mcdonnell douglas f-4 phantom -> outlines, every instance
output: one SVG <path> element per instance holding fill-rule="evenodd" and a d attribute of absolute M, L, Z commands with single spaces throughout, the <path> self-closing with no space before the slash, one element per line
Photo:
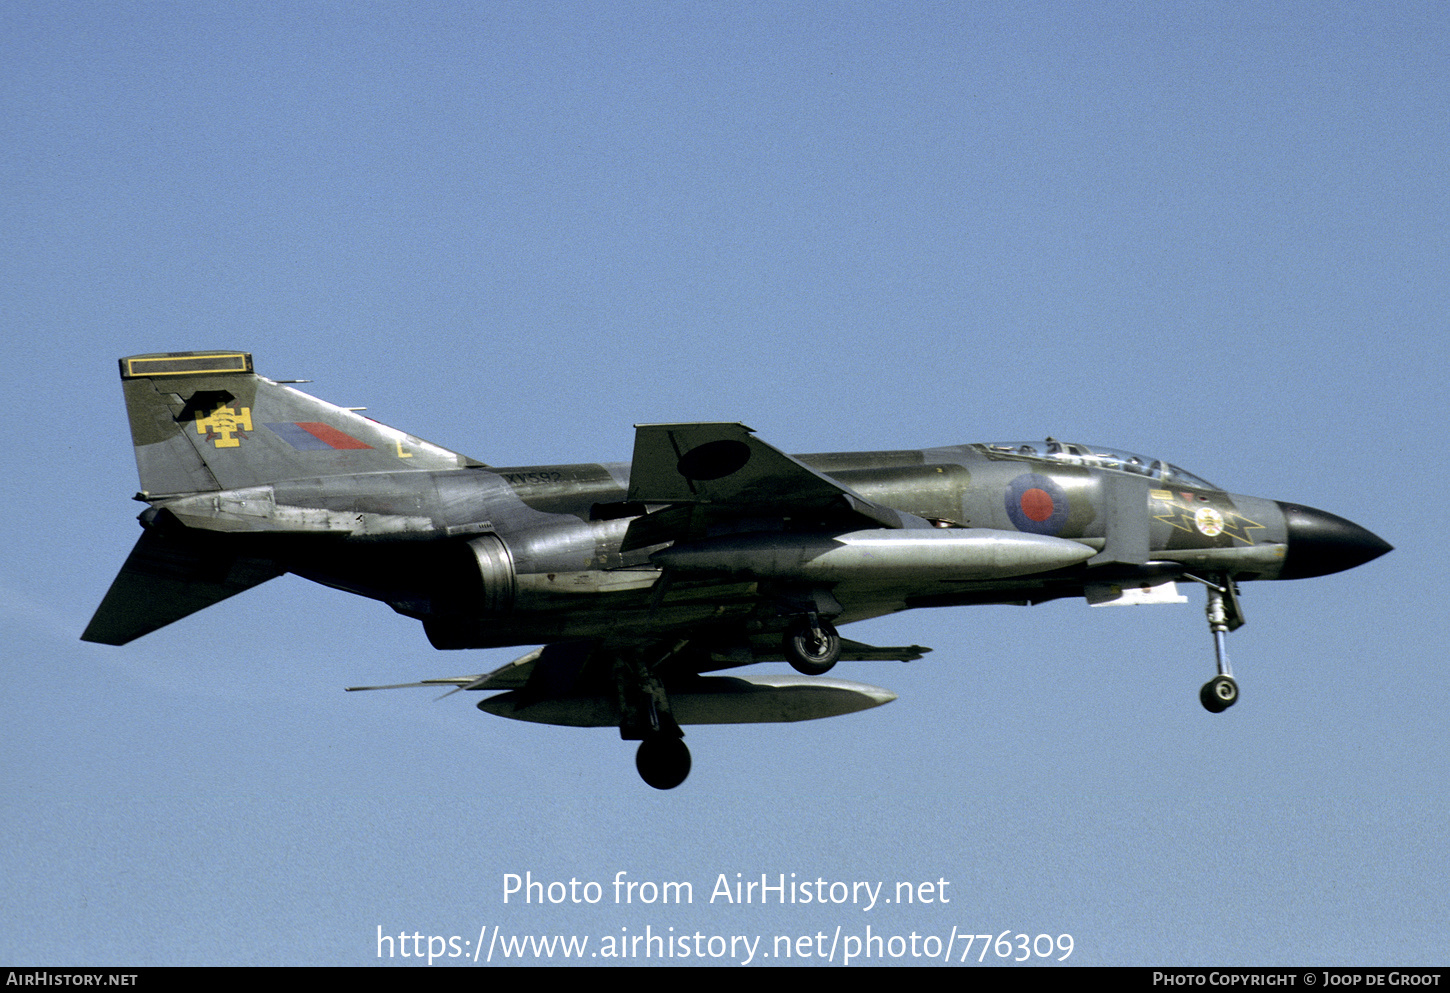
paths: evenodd
<path fill-rule="evenodd" d="M 787 456 L 738 423 L 638 424 L 630 463 L 494 468 L 257 375 L 246 352 L 181 352 L 121 358 L 120 372 L 140 476 L 143 532 L 82 637 L 119 646 L 286 572 L 373 599 L 420 621 L 436 649 L 544 645 L 491 673 L 402 684 L 497 692 L 477 706 L 501 717 L 569 726 L 618 727 L 624 740 L 638 740 L 637 767 L 650 786 L 669 790 L 683 781 L 691 767 L 681 724 L 797 721 L 864 710 L 896 698 L 889 690 L 822 676 L 841 660 L 915 660 L 929 648 L 873 646 L 841 638 L 839 625 L 918 607 L 1034 603 L 1074 596 L 1096 603 L 1182 602 L 1177 582 L 1204 585 L 1218 669 L 1199 694 L 1206 709 L 1221 713 L 1239 697 L 1223 641 L 1243 621 L 1237 585 L 1245 580 L 1310 578 L 1352 568 L 1388 552 L 1392 546 L 1349 520 L 1304 506 L 1230 493 L 1164 461 L 1103 447 L 1057 441 L 972 444 L 913 450 Z M 704 675 L 754 664 L 783 661 L 800 675 Z"/>

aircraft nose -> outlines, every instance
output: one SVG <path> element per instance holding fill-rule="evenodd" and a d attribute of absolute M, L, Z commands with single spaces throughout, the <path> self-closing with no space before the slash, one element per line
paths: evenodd
<path fill-rule="evenodd" d="M 1368 562 L 1392 550 L 1392 546 L 1368 530 L 1348 520 L 1326 512 L 1296 504 L 1277 502 L 1285 518 L 1288 541 L 1286 560 L 1280 572 L 1280 579 L 1309 578 L 1346 570 Z"/>

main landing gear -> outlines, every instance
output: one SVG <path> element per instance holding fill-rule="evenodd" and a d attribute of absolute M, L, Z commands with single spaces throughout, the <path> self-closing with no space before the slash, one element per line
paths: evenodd
<path fill-rule="evenodd" d="M 1206 613 L 1210 629 L 1214 636 L 1216 661 L 1218 674 L 1201 688 L 1199 695 L 1201 704 L 1211 713 L 1220 713 L 1235 704 L 1239 697 L 1239 692 L 1226 651 L 1226 633 L 1243 625 L 1244 619 L 1237 598 L 1237 590 L 1230 576 L 1218 577 L 1219 583 L 1190 576 L 1204 585 L 1207 591 Z"/>
<path fill-rule="evenodd" d="M 650 786 L 659 790 L 671 790 L 685 781 L 691 769 L 691 755 L 683 740 L 684 733 L 672 715 L 668 696 L 660 680 L 649 668 L 632 658 L 620 658 L 615 663 L 614 676 L 621 718 L 620 731 L 622 739 L 641 741 L 636 754 L 636 767 L 642 779 Z M 675 651 L 684 646 L 682 641 Z"/>
<path fill-rule="evenodd" d="M 783 652 L 790 665 L 805 676 L 822 676 L 835 665 L 841 654 L 842 647 L 841 638 L 832 624 L 819 618 L 818 614 L 810 613 L 805 619 L 797 622 L 786 632 L 783 644 Z"/>
<path fill-rule="evenodd" d="M 681 738 L 662 733 L 652 733 L 645 737 L 638 748 L 636 756 L 636 767 L 642 779 L 653 788 L 660 790 L 670 790 L 683 783 L 691 770 L 691 756 L 688 748 Z"/>

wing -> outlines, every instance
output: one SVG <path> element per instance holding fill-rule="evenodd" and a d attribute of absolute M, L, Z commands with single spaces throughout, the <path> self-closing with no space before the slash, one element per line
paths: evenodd
<path fill-rule="evenodd" d="M 784 675 L 725 677 L 699 675 L 699 667 L 725 668 L 746 663 L 734 658 L 710 665 L 708 650 L 671 654 L 667 647 L 589 642 L 552 643 L 487 674 L 429 679 L 411 683 L 347 688 L 352 691 L 422 687 L 453 687 L 444 697 L 463 690 L 505 690 L 479 702 L 479 710 L 509 719 L 566 726 L 620 727 L 625 737 L 641 737 L 639 708 L 625 706 L 624 697 L 633 691 L 654 699 L 659 715 L 678 724 L 790 722 L 842 715 L 878 706 L 897 698 L 891 691 L 853 681 Z M 879 648 L 850 641 L 850 658 L 912 660 L 931 650 L 919 646 Z M 620 666 L 636 674 L 621 679 Z M 650 665 L 663 651 L 665 657 Z"/>
<path fill-rule="evenodd" d="M 510 690 L 521 689 L 527 685 L 542 659 L 547 667 L 558 668 L 560 661 L 566 661 L 578 653 L 577 646 L 560 644 L 537 649 L 489 673 L 471 676 L 441 677 L 408 683 L 367 686 L 347 687 L 347 692 L 406 688 L 454 686 L 445 696 L 463 690 Z"/>
<path fill-rule="evenodd" d="M 627 500 L 658 508 L 631 523 L 623 550 L 706 534 L 710 525 L 722 519 L 761 518 L 812 518 L 847 528 L 873 527 L 894 529 L 929 526 L 925 521 L 870 500 L 754 436 L 752 429 L 736 422 L 637 425 Z"/>
<path fill-rule="evenodd" d="M 658 630 L 634 639 L 609 638 L 547 645 L 487 674 L 356 689 L 451 685 L 452 690 L 504 690 L 478 704 L 481 710 L 511 719 L 577 726 L 619 726 L 624 737 L 639 738 L 674 724 L 799 720 L 830 716 L 878 706 L 896 697 L 888 691 L 846 681 L 774 676 L 760 678 L 712 677 L 701 674 L 784 658 L 779 634 L 753 635 L 737 622 L 723 621 L 662 635 Z M 875 502 L 757 438 L 748 427 L 737 423 L 638 425 L 626 505 L 650 508 L 630 523 L 623 550 L 706 536 L 717 525 L 735 531 L 740 524 L 779 528 L 787 521 L 836 530 L 931 528 L 930 522 Z M 880 647 L 846 641 L 839 657 L 854 660 L 916 660 L 930 650 L 919 646 Z M 657 595 L 662 599 L 669 588 L 664 582 Z"/>

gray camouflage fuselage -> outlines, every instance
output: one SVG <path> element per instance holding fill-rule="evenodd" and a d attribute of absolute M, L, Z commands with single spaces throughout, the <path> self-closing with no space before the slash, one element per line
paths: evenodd
<path fill-rule="evenodd" d="M 1038 602 L 1078 595 L 1095 603 L 1181 601 L 1170 587 L 1185 578 L 1206 584 L 1220 655 L 1219 697 L 1204 704 L 1220 710 L 1236 698 L 1220 638 L 1242 622 L 1235 590 L 1240 581 L 1313 577 L 1359 565 L 1390 549 L 1359 525 L 1311 508 L 1223 491 L 1170 464 L 1120 451 L 1054 441 L 788 456 L 733 423 L 638 425 L 631 462 L 494 468 L 254 374 L 247 352 L 196 352 L 133 356 L 120 363 L 142 490 L 142 536 L 82 637 L 120 645 L 285 572 L 377 600 L 421 621 L 433 646 L 451 649 L 544 643 L 548 647 L 488 676 L 447 680 L 463 688 L 515 690 L 480 705 L 491 713 L 557 723 L 618 723 L 628 738 L 679 734 L 668 708 L 672 692 L 701 720 L 793 720 L 880 705 L 890 692 L 846 683 L 705 679 L 700 673 L 784 658 L 814 676 L 841 659 L 918 658 L 926 648 L 877 648 L 837 639 L 832 626 L 919 607 Z"/>

